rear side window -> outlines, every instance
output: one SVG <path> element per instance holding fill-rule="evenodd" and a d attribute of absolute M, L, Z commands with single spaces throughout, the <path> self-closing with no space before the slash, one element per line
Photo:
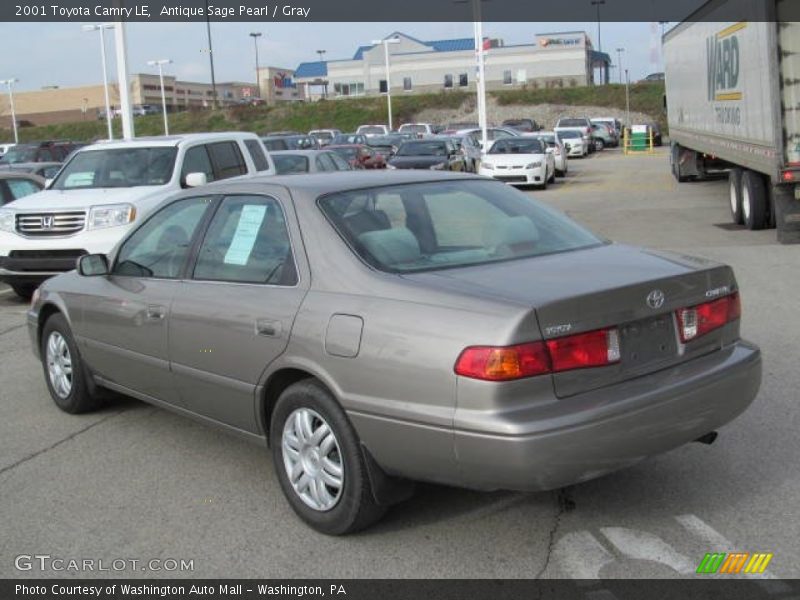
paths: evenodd
<path fill-rule="evenodd" d="M 338 169 L 327 153 L 317 155 L 315 162 L 318 171 L 334 171 Z"/>
<path fill-rule="evenodd" d="M 335 153 L 330 153 L 329 155 L 331 160 L 334 164 L 338 170 L 342 171 L 351 170 L 351 168 L 348 162 L 342 158 L 339 154 Z"/>
<path fill-rule="evenodd" d="M 269 163 L 260 143 L 255 140 L 246 140 L 245 144 L 258 172 L 269 170 Z"/>
<path fill-rule="evenodd" d="M 185 154 L 183 167 L 181 175 L 183 180 L 189 173 L 205 173 L 208 182 L 212 182 L 215 178 L 212 164 L 205 146 L 201 145 L 189 149 Z"/>
<path fill-rule="evenodd" d="M 208 145 L 208 150 L 215 167 L 219 179 L 224 179 L 239 176 L 247 173 L 246 166 L 242 155 L 236 142 L 221 142 Z"/>
<path fill-rule="evenodd" d="M 213 218 L 201 247 L 193 275 L 194 279 L 292 286 L 298 282 L 284 213 L 279 203 L 272 198 L 257 196 L 232 196 L 224 199 Z"/>

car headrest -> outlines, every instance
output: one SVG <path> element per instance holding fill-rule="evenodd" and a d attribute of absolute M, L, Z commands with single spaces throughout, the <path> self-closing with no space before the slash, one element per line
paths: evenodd
<path fill-rule="evenodd" d="M 491 247 L 512 246 L 525 243 L 536 243 L 539 239 L 539 233 L 537 227 L 529 218 L 522 216 L 517 216 L 504 219 L 499 219 L 491 222 L 486 225 L 483 230 L 483 241 L 485 246 Z"/>
<path fill-rule="evenodd" d="M 421 253 L 418 240 L 410 230 L 404 227 L 390 229 L 370 231 L 359 235 L 358 239 L 377 260 L 386 265 L 393 265 L 413 262 L 421 258 Z"/>

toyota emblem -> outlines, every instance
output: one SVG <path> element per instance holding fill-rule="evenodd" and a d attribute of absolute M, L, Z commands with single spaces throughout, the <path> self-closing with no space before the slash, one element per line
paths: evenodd
<path fill-rule="evenodd" d="M 650 292 L 646 298 L 646 302 L 649 307 L 653 309 L 657 309 L 661 308 L 664 304 L 665 298 L 663 291 L 657 289 Z"/>

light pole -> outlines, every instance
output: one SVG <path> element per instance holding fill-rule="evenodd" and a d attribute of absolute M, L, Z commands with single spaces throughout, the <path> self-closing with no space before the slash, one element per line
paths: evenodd
<path fill-rule="evenodd" d="M 261 98 L 261 92 L 260 77 L 259 66 L 258 43 L 258 38 L 262 36 L 262 33 L 258 32 L 252 32 L 248 35 L 254 39 L 255 55 L 256 81 L 257 88 L 258 92 L 258 98 Z"/>
<path fill-rule="evenodd" d="M 218 96 L 216 87 L 215 70 L 213 56 L 210 15 L 208 0 L 205 0 L 205 8 L 207 31 L 208 50 L 209 56 L 212 89 L 213 107 L 215 110 L 219 108 Z"/>
<path fill-rule="evenodd" d="M 116 22 L 114 30 L 115 48 L 115 52 L 117 67 L 117 75 L 120 103 L 120 112 L 122 124 L 122 137 L 126 140 L 135 138 L 135 125 L 132 116 L 128 69 L 126 29 L 126 22 L 121 20 Z"/>
<path fill-rule="evenodd" d="M 324 55 L 327 51 L 323 49 L 321 50 L 316 50 L 316 52 L 319 56 L 320 58 L 320 62 L 324 63 Z M 323 85 L 323 98 L 327 98 L 327 83 L 326 81 Z M 307 97 L 308 95 L 308 88 L 307 90 Z"/>
<path fill-rule="evenodd" d="M 15 78 L 10 78 L 12 79 L 0 80 L 0 84 L 7 85 L 8 89 L 13 131 L 15 143 L 19 143 L 18 136 L 18 129 L 16 117 L 14 101 L 13 96 L 13 84 L 19 81 Z"/>
<path fill-rule="evenodd" d="M 150 66 L 157 66 L 158 68 L 160 82 L 162 103 L 162 107 L 164 123 L 164 135 L 169 136 L 169 131 L 167 110 L 163 74 L 163 65 L 171 64 L 173 60 L 167 59 L 161 59 L 159 60 L 152 60 L 147 63 Z"/>
<path fill-rule="evenodd" d="M 630 128 L 630 98 L 629 87 L 630 89 L 629 72 L 627 68 L 625 69 L 626 91 L 626 122 L 628 127 Z"/>
<path fill-rule="evenodd" d="M 382 40 L 373 40 L 371 44 L 375 45 L 382 44 L 384 48 L 385 69 L 386 81 L 387 108 L 388 114 L 388 127 L 391 132 L 392 128 L 392 116 L 391 93 L 390 71 L 389 54 L 389 44 L 396 44 L 401 41 L 397 38 L 389 38 Z"/>
<path fill-rule="evenodd" d="M 623 82 L 622 78 L 623 74 L 622 63 L 622 59 L 621 57 L 623 52 L 625 52 L 625 48 L 619 47 L 615 49 L 618 55 L 618 62 L 619 72 L 620 84 L 624 83 Z"/>
<path fill-rule="evenodd" d="M 605 0 L 591 0 L 591 5 L 596 6 L 597 12 L 597 32 L 598 52 L 602 52 L 601 33 L 600 6 L 605 4 Z M 601 74 L 600 78 L 602 83 L 602 76 L 603 70 L 601 67 Z M 603 83 L 608 84 L 607 80 Z"/>
<path fill-rule="evenodd" d="M 100 31 L 101 57 L 103 79 L 105 106 L 105 113 L 107 125 L 108 137 L 109 141 L 113 139 L 112 117 L 110 103 L 108 78 L 107 71 L 106 50 L 104 30 L 109 29 L 114 29 L 113 23 L 104 23 L 106 24 L 85 25 L 81 28 L 85 31 Z"/>

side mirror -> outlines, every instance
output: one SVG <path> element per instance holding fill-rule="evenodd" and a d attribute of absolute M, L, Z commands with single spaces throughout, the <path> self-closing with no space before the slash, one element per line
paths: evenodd
<path fill-rule="evenodd" d="M 206 174 L 201 172 L 194 172 L 186 175 L 185 180 L 185 185 L 190 188 L 197 187 L 205 186 L 208 182 Z"/>
<path fill-rule="evenodd" d="M 107 256 L 103 254 L 91 254 L 81 256 L 77 262 L 77 270 L 79 275 L 89 277 L 109 275 L 109 268 Z"/>

